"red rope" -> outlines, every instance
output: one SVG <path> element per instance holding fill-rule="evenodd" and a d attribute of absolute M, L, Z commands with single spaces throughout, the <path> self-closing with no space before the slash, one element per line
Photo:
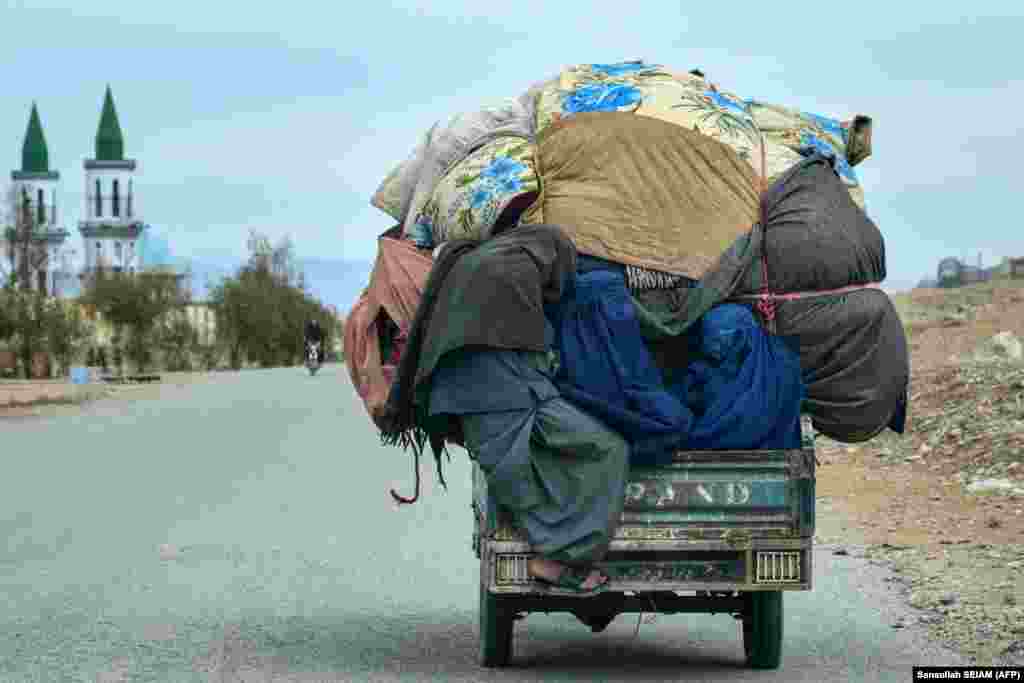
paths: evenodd
<path fill-rule="evenodd" d="M 394 489 L 390 489 L 390 494 L 398 505 L 407 504 L 412 504 L 416 502 L 420 494 L 420 483 L 419 452 L 415 451 L 415 458 L 414 470 L 415 474 L 415 485 L 414 494 L 411 498 L 405 497 L 397 493 Z"/>
<path fill-rule="evenodd" d="M 776 308 L 776 297 L 771 291 L 768 285 L 768 271 L 764 245 L 762 242 L 762 252 L 761 256 L 763 281 L 762 279 L 761 293 L 757 304 L 757 308 L 767 322 L 771 323 L 775 320 Z"/>
<path fill-rule="evenodd" d="M 871 289 L 881 289 L 880 283 L 874 282 L 862 284 L 852 285 L 831 289 L 825 289 L 809 291 L 778 293 L 771 294 L 770 298 L 776 301 L 793 301 L 812 297 L 829 296 L 849 293 Z M 731 299 L 742 300 L 760 300 L 765 296 L 762 294 L 750 294 L 748 295 L 736 295 Z"/>

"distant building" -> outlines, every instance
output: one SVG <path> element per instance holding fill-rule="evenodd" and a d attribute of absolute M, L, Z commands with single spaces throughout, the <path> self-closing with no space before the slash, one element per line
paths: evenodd
<path fill-rule="evenodd" d="M 969 284 L 973 284 L 990 280 L 992 276 L 991 272 L 985 269 L 974 266 L 964 265 L 961 274 L 961 284 L 965 285 Z"/>
<path fill-rule="evenodd" d="M 1008 275 L 1012 278 L 1024 278 L 1024 257 L 1019 257 L 1017 258 L 1012 258 L 1008 259 Z"/>
<path fill-rule="evenodd" d="M 24 237 L 15 232 L 27 212 L 30 223 L 28 273 L 31 288 L 48 292 L 54 291 L 53 276 L 59 275 L 60 263 L 59 252 L 69 233 L 61 227 L 58 206 L 59 172 L 50 169 L 48 149 L 37 107 L 33 102 L 25 137 L 23 141 L 21 167 L 11 173 L 11 183 L 8 209 L 11 213 L 4 239 L 11 265 L 16 273 L 23 272 L 24 250 L 17 247 L 24 244 Z"/>
<path fill-rule="evenodd" d="M 100 265 L 119 271 L 133 273 L 145 266 L 137 244 L 140 236 L 147 226 L 142 221 L 136 185 L 137 161 L 125 157 L 125 144 L 109 84 L 106 89 L 95 140 L 95 154 L 83 162 L 85 189 L 84 211 L 77 227 L 83 239 L 84 268 L 81 275 L 86 275 Z M 23 146 L 21 168 L 11 173 L 10 209 L 21 213 L 27 204 L 33 223 L 33 254 L 30 265 L 33 288 L 38 288 L 44 282 L 48 292 L 55 293 L 73 281 L 67 254 L 60 251 L 70 233 L 62 227 L 59 208 L 60 174 L 50 168 L 48 150 L 37 106 L 33 103 Z M 3 256 L 6 260 L 14 242 L 14 235 L 8 229 L 0 235 L 5 247 Z M 14 263 L 15 272 L 22 272 L 20 263 Z M 41 258 L 40 249 L 45 249 L 46 258 Z"/>
<path fill-rule="evenodd" d="M 1000 264 L 987 268 L 981 267 L 980 258 L 978 267 L 966 264 L 954 257 L 948 257 L 939 262 L 935 287 L 956 287 L 990 281 L 996 278 L 1017 277 L 1024 277 L 1024 258 L 1004 258 Z M 921 284 L 921 288 L 927 285 Z"/>
<path fill-rule="evenodd" d="M 936 278 L 938 286 L 943 287 L 949 287 L 960 286 L 962 279 L 963 264 L 958 259 L 951 257 L 942 260 L 938 265 Z"/>
<path fill-rule="evenodd" d="M 106 91 L 95 143 L 95 157 L 84 161 L 86 191 L 84 220 L 79 221 L 79 231 L 83 237 L 85 252 L 85 276 L 100 265 L 131 273 L 142 267 L 136 245 L 144 226 L 140 214 L 133 178 L 137 168 L 136 161 L 124 157 L 124 141 L 109 85 Z"/>

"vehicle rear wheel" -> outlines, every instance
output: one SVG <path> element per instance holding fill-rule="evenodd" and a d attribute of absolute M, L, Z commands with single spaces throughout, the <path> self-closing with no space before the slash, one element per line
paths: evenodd
<path fill-rule="evenodd" d="M 510 608 L 509 599 L 490 593 L 485 584 L 481 581 L 479 605 L 479 659 L 482 666 L 490 668 L 499 668 L 507 665 L 511 657 L 512 649 L 515 611 Z"/>
<path fill-rule="evenodd" d="M 745 593 L 745 607 L 742 620 L 743 626 L 743 642 L 747 665 L 757 669 L 777 669 L 781 662 L 783 631 L 783 591 L 760 591 Z"/>

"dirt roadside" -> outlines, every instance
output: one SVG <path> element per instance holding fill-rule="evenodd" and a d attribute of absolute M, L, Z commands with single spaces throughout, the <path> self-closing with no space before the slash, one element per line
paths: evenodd
<path fill-rule="evenodd" d="M 993 336 L 1024 338 L 1024 282 L 977 285 L 957 290 L 920 290 L 894 297 L 910 337 L 912 373 L 909 427 L 903 437 L 888 432 L 864 444 L 849 446 L 819 436 L 818 535 L 822 542 L 838 543 L 894 570 L 892 585 L 916 611 L 932 637 L 984 664 L 1024 664 L 1024 359 L 1016 357 L 1012 339 L 1001 347 L 992 343 Z"/>
<path fill-rule="evenodd" d="M 83 407 L 94 402 L 112 399 L 131 399 L 156 398 L 167 392 L 201 382 L 212 381 L 224 373 L 188 372 L 162 372 L 160 382 L 144 383 L 103 384 L 98 383 L 73 387 L 69 384 L 63 387 L 66 391 L 50 392 L 53 396 L 35 400 L 0 403 L 0 420 L 7 418 L 27 418 L 80 413 Z M 50 383 L 57 387 L 61 383 Z"/>

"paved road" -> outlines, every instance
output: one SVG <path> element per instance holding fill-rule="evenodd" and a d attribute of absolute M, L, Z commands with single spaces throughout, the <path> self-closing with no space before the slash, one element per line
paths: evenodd
<path fill-rule="evenodd" d="M 403 453 L 381 447 L 341 367 L 331 366 L 312 379 L 301 368 L 222 375 L 212 382 L 160 389 L 160 397 L 102 400 L 73 415 L 0 421 L 0 539 L 0 683 L 38 681 L 300 681 L 484 680 L 575 681 L 909 681 L 912 663 L 957 663 L 956 657 L 924 642 L 918 628 L 895 630 L 889 626 L 901 610 L 878 569 L 855 557 L 835 557 L 825 548 L 816 557 L 814 592 L 788 596 L 784 668 L 777 673 L 744 670 L 736 622 L 727 616 L 671 616 L 636 629 L 637 617 L 625 615 L 597 636 L 568 615 L 532 615 L 518 626 L 515 667 L 496 673 L 476 667 L 476 563 L 471 553 L 468 466 L 460 451 L 448 467 L 450 491 L 438 491 L 426 467 L 424 497 L 416 507 L 395 509 L 386 491 L 391 485 L 410 492 L 410 462 Z"/>

